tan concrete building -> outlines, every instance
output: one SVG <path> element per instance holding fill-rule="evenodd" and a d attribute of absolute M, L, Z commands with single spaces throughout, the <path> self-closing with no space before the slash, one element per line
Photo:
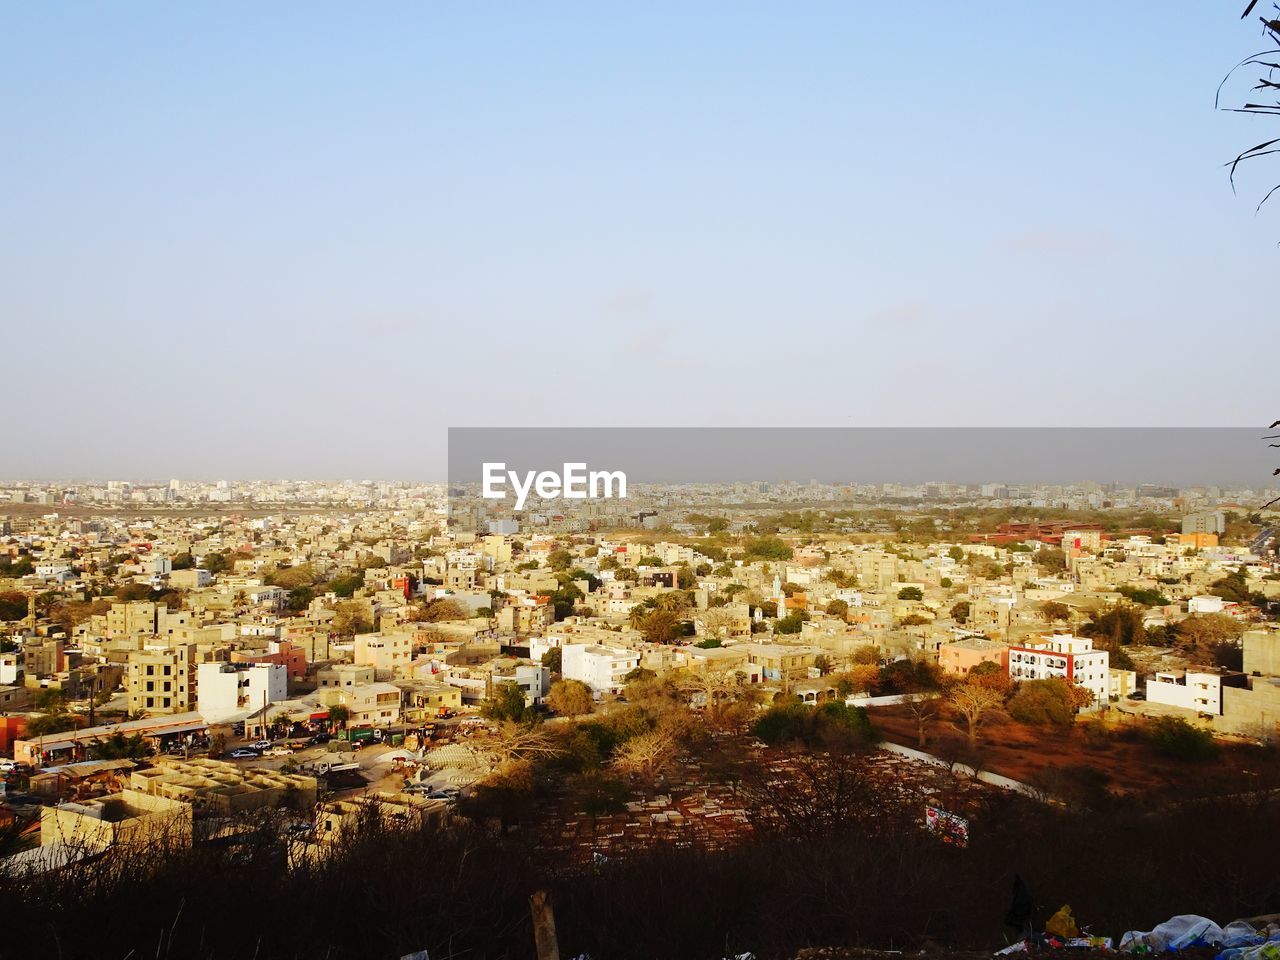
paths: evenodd
<path fill-rule="evenodd" d="M 129 653 L 127 672 L 128 704 L 131 713 L 160 714 L 183 713 L 194 709 L 196 702 L 195 648 L 189 644 L 167 649 L 146 649 Z"/>
<path fill-rule="evenodd" d="M 96 851 L 123 844 L 170 844 L 190 846 L 192 833 L 192 808 L 187 804 L 160 796 L 153 796 L 131 789 L 126 789 L 117 794 L 41 809 L 40 846 L 60 844 Z"/>
<path fill-rule="evenodd" d="M 307 809 L 316 802 L 317 782 L 313 777 L 261 769 L 242 768 L 233 763 L 203 758 L 185 759 L 162 759 L 150 768 L 132 771 L 130 778 L 131 789 L 145 795 L 181 801 L 191 809 L 224 815 L 254 809 L 283 806 Z"/>

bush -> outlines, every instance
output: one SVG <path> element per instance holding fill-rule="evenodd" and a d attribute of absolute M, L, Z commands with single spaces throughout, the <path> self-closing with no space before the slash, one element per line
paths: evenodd
<path fill-rule="evenodd" d="M 786 702 L 772 706 L 756 722 L 751 730 L 759 739 L 773 746 L 800 744 L 812 747 L 835 748 L 855 748 L 875 742 L 876 732 L 866 712 L 862 707 L 850 706 L 839 700 L 832 700 L 813 708 L 796 702 Z"/>
<path fill-rule="evenodd" d="M 1146 731 L 1147 742 L 1160 754 L 1178 760 L 1190 762 L 1200 762 L 1212 759 L 1218 754 L 1218 747 L 1209 730 L 1196 727 L 1181 718 L 1164 717 L 1152 721 Z"/>
<path fill-rule="evenodd" d="M 1066 726 L 1072 722 L 1073 714 L 1064 684 L 1053 678 L 1024 681 L 1007 705 L 1008 713 L 1016 720 L 1024 724 Z"/>

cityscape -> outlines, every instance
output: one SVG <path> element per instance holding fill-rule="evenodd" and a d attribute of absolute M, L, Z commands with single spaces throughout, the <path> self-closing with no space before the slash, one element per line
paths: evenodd
<path fill-rule="evenodd" d="M 1280 960 L 1280 419 L 1271 287 L 1280 250 L 1280 0 L 1034 3 L 689 2 L 479 3 L 48 1 L 0 13 L 0 960 Z"/>
<path fill-rule="evenodd" d="M 11 482 L 0 487 L 0 728 L 6 896 L 105 882 L 147 884 L 215 856 L 309 896 L 366 856 L 449 859 L 482 849 L 503 875 L 544 890 L 640 881 L 629 871 L 696 870 L 722 883 L 743 857 L 792 858 L 815 842 L 902 844 L 923 859 L 965 855 L 995 871 L 1023 830 L 1117 830 L 1108 843 L 1129 843 L 1154 811 L 1186 817 L 1187 804 L 1259 803 L 1280 787 L 1280 515 L 1273 490 L 1080 482 L 1061 484 L 826 484 L 815 481 L 630 485 L 625 498 L 530 499 L 521 510 L 439 482 L 177 481 Z M 559 935 L 606 945 L 612 936 L 561 909 Z M 946 909 L 933 921 L 962 944 L 990 934 Z M 1107 890 L 1071 892 L 1077 911 L 1110 919 Z M 429 938 L 459 919 L 449 898 L 412 935 Z M 1081 950 L 1111 950 L 1103 935 L 1075 932 Z M 744 948 L 772 941 L 740 919 Z M 1039 867 L 1040 881 L 1066 886 L 1071 873 Z M 884 915 L 885 928 L 908 936 L 904 920 Z M 1208 848 L 1225 841 L 1206 826 Z"/>

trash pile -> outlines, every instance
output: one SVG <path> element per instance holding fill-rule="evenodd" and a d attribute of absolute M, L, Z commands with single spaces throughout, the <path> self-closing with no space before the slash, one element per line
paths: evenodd
<path fill-rule="evenodd" d="M 1148 931 L 1128 931 L 1122 935 L 1113 952 L 1135 955 L 1161 954 L 1195 950 L 1206 957 L 1213 950 L 1213 960 L 1280 960 L 1280 918 L 1257 918 L 1253 921 L 1236 920 L 1223 927 L 1211 920 L 1197 915 L 1178 915 Z M 1091 936 L 1079 928 L 1070 907 L 1063 905 L 1046 923 L 1042 934 L 1032 935 L 997 952 L 994 956 L 1008 956 L 1034 950 L 1057 949 L 1113 950 L 1113 940 L 1108 937 Z"/>

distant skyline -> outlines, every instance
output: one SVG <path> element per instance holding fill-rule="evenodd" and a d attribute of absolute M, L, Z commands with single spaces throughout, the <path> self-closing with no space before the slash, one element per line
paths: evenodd
<path fill-rule="evenodd" d="M 1234 4 L 1176 0 L 1160 9 L 1090 0 L 1064 7 L 1000 0 L 957 11 L 954 4 L 759 3 L 490 5 L 287 3 L 248 7 L 140 2 L 119 6 L 71 3 L 6 7 L 0 31 L 0 103 L 7 143 L 0 159 L 1 474 L 30 477 L 444 477 L 448 426 L 660 426 L 1248 426 L 1280 417 L 1271 361 L 1276 319 L 1265 277 L 1275 272 L 1280 208 L 1252 213 L 1275 168 L 1245 169 L 1233 197 L 1223 163 L 1268 136 L 1256 120 L 1211 109 L 1222 74 L 1263 42 Z"/>
<path fill-rule="evenodd" d="M 449 484 L 478 484 L 486 463 L 503 462 L 511 471 L 558 470 L 567 462 L 584 462 L 591 469 L 623 470 L 632 484 L 787 482 L 834 484 L 927 483 L 1038 485 L 1117 484 L 1123 486 L 1153 484 L 1184 488 L 1203 486 L 1260 490 L 1280 488 L 1280 480 L 1271 475 L 1276 458 L 1255 429 L 1238 428 L 457 428 L 449 430 Z M 161 487 L 175 478 L 185 484 L 244 483 L 393 483 L 410 485 L 446 482 L 444 471 L 439 475 L 257 476 L 211 476 L 0 477 L 0 482 L 100 485 L 114 480 Z"/>

